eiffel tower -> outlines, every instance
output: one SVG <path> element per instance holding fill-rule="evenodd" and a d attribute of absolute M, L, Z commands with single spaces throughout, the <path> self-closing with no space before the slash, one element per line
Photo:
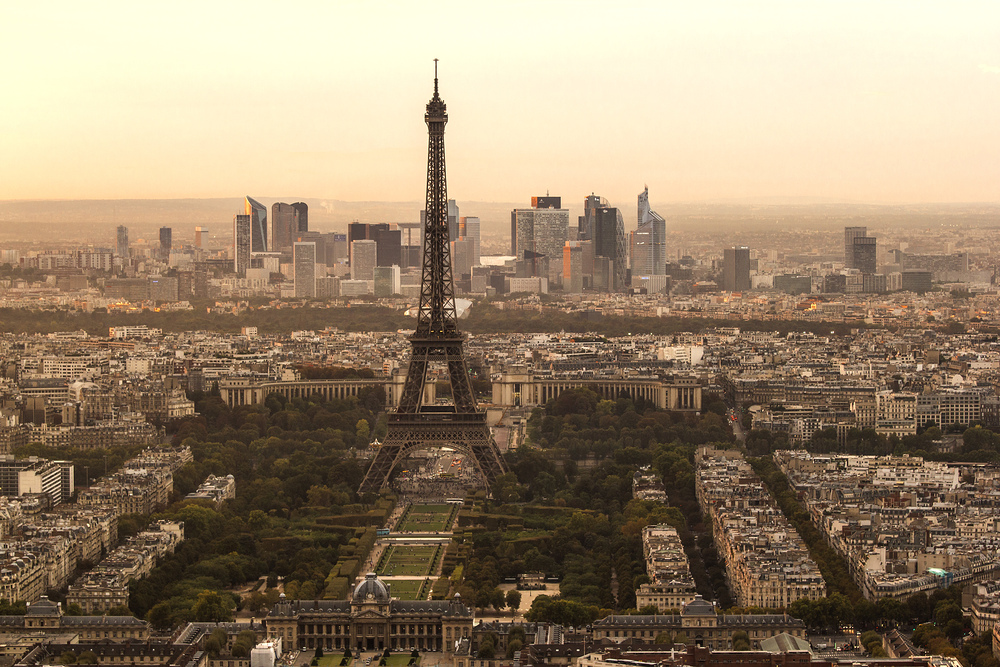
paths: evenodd
<path fill-rule="evenodd" d="M 438 94 L 437 62 L 435 58 L 434 95 L 426 107 L 425 120 L 429 130 L 425 231 L 419 310 L 415 332 L 411 337 L 412 355 L 398 407 L 389 418 L 386 438 L 377 452 L 360 487 L 361 492 L 376 491 L 386 485 L 394 468 L 413 451 L 435 446 L 449 446 L 471 457 L 489 487 L 500 474 L 506 473 L 506 466 L 486 422 L 486 414 L 478 409 L 472 387 L 463 350 L 465 337 L 458 329 L 450 249 L 444 139 L 444 129 L 448 119 L 445 104 Z M 423 405 L 424 390 L 428 369 L 432 362 L 446 364 L 455 405 Z"/>

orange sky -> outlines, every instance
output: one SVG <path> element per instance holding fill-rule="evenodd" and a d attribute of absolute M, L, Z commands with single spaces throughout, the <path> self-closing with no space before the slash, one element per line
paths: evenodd
<path fill-rule="evenodd" d="M 153 198 L 270 195 L 392 201 L 423 199 L 427 133 L 421 116 L 432 87 L 432 58 L 441 58 L 441 92 L 451 116 L 446 135 L 450 195 L 461 200 L 524 201 L 547 190 L 574 202 L 593 191 L 628 206 L 646 183 L 655 202 L 770 197 L 800 197 L 871 202 L 1000 201 L 1000 3 L 992 2 L 755 2 L 345 2 L 9 3 L 2 11 L 0 126 L 0 199 Z M 439 7 L 440 18 L 432 24 L 430 7 Z"/>

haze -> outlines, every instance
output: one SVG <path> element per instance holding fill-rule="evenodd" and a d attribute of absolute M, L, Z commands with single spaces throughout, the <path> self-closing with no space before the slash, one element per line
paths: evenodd
<path fill-rule="evenodd" d="M 433 57 L 441 58 L 441 91 L 451 118 L 446 135 L 450 196 L 463 200 L 524 202 L 548 191 L 574 203 L 593 191 L 630 210 L 645 183 L 656 201 L 673 202 L 783 197 L 865 203 L 1000 201 L 1000 7 L 997 3 L 819 2 L 265 3 L 64 3 L 8 3 L 2 13 L 5 32 L 0 51 L 6 91 L 0 100 L 0 199 L 97 199 L 255 196 L 326 197 L 347 201 L 415 201 L 423 198 L 427 151 L 423 108 L 432 91 Z"/>

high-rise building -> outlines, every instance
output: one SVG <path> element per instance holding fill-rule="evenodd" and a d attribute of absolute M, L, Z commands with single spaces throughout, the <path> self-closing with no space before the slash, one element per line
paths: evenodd
<path fill-rule="evenodd" d="M 576 240 L 568 240 L 564 246 L 563 253 L 563 288 L 565 292 L 576 294 L 583 292 L 583 267 L 584 251 L 583 242 Z"/>
<path fill-rule="evenodd" d="M 271 235 L 271 250 L 278 252 L 287 251 L 302 233 L 308 232 L 308 206 L 304 203 L 285 204 L 280 202 L 272 205 Z"/>
<path fill-rule="evenodd" d="M 194 245 L 196 249 L 204 249 L 204 235 L 208 230 L 198 225 L 195 229 Z"/>
<path fill-rule="evenodd" d="M 349 247 L 346 234 L 340 233 L 328 233 L 326 242 L 327 248 L 327 266 L 341 262 L 349 263 Z M 330 248 L 332 248 L 332 259 L 330 255 Z"/>
<path fill-rule="evenodd" d="M 374 296 L 379 297 L 389 297 L 401 293 L 401 287 L 400 266 L 381 266 L 374 269 Z"/>
<path fill-rule="evenodd" d="M 294 242 L 293 246 L 294 290 L 296 298 L 316 298 L 316 242 Z"/>
<path fill-rule="evenodd" d="M 370 281 L 374 279 L 374 270 L 377 265 L 377 245 L 374 240 L 360 239 L 351 243 L 350 257 L 351 275 L 351 280 L 361 280 Z"/>
<path fill-rule="evenodd" d="M 251 252 L 268 252 L 268 245 L 267 209 L 260 203 L 248 196 L 245 199 L 245 214 L 251 217 Z"/>
<path fill-rule="evenodd" d="M 369 240 L 369 225 L 366 223 L 361 223 L 356 221 L 348 224 L 348 229 L 347 238 L 348 244 L 352 244 L 354 241 L 361 240 Z"/>
<path fill-rule="evenodd" d="M 723 278 L 723 287 L 724 291 L 737 292 L 747 291 L 751 289 L 750 273 L 750 249 L 745 246 L 739 246 L 732 248 L 725 248 L 724 253 Z"/>
<path fill-rule="evenodd" d="M 377 266 L 398 266 L 401 264 L 402 234 L 401 230 L 395 228 L 395 225 L 385 225 L 384 228 L 375 229 L 371 238 L 376 242 L 377 250 Z"/>
<path fill-rule="evenodd" d="M 609 263 L 609 271 L 605 279 L 598 281 L 596 263 L 595 264 L 595 288 L 617 291 L 627 288 L 626 245 L 623 216 L 618 208 L 602 206 L 594 209 L 594 218 L 593 239 L 595 257 L 601 257 L 607 259 Z"/>
<path fill-rule="evenodd" d="M 636 231 L 632 236 L 632 277 L 640 276 L 664 275 L 666 268 L 666 257 L 665 220 L 650 208 L 648 200 L 648 187 L 638 196 L 638 225 Z"/>
<path fill-rule="evenodd" d="M 854 239 L 858 237 L 867 237 L 867 228 L 862 226 L 858 227 L 845 227 L 845 244 L 844 263 L 846 268 L 857 268 L 854 264 L 854 258 L 853 251 Z"/>
<path fill-rule="evenodd" d="M 120 257 L 127 261 L 130 257 L 130 246 L 128 232 L 128 228 L 122 224 L 117 227 L 116 240 L 116 254 Z"/>
<path fill-rule="evenodd" d="M 160 254 L 163 261 L 167 261 L 172 247 L 172 229 L 168 227 L 161 227 L 159 230 Z"/>
<path fill-rule="evenodd" d="M 873 274 L 876 272 L 877 260 L 877 241 L 876 237 L 862 236 L 858 236 L 853 239 L 852 252 L 853 264 L 852 268 L 859 270 L 863 274 Z"/>
<path fill-rule="evenodd" d="M 238 277 L 242 278 L 246 276 L 247 269 L 250 268 L 251 248 L 251 215 L 238 214 L 234 216 L 234 270 Z"/>
<path fill-rule="evenodd" d="M 578 240 L 591 240 L 594 238 L 595 210 L 600 207 L 609 205 L 606 199 L 593 194 L 584 198 L 584 215 L 578 217 L 578 229 L 577 236 Z"/>
<path fill-rule="evenodd" d="M 298 233 L 309 232 L 308 215 L 308 205 L 303 202 L 297 202 L 292 204 L 292 207 L 295 208 L 298 213 Z"/>
<path fill-rule="evenodd" d="M 467 216 L 461 216 L 459 226 L 459 238 L 464 239 L 468 239 L 473 241 L 473 266 L 479 266 L 481 257 L 481 225 L 479 217 Z"/>
<path fill-rule="evenodd" d="M 525 251 L 548 257 L 548 275 L 540 276 L 548 278 L 550 284 L 561 284 L 562 271 L 561 264 L 563 248 L 567 240 L 569 215 L 568 210 L 561 208 L 561 197 L 532 197 L 532 208 L 513 210 L 511 214 L 512 254 L 520 261 L 526 258 Z"/>
<path fill-rule="evenodd" d="M 459 238 L 451 242 L 452 269 L 454 280 L 457 281 L 467 276 L 471 276 L 474 263 L 474 242 L 470 239 Z"/>

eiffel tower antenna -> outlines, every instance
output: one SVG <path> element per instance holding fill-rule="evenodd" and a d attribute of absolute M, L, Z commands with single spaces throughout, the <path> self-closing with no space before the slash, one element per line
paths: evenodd
<path fill-rule="evenodd" d="M 506 465 L 486 422 L 486 414 L 478 409 L 464 355 L 465 336 L 458 329 L 450 248 L 444 140 L 444 129 L 448 119 L 446 107 L 438 92 L 437 63 L 435 58 L 434 95 L 427 105 L 425 115 L 429 136 L 426 194 L 425 236 L 419 309 L 414 333 L 410 338 L 412 346 L 411 359 L 396 412 L 390 415 L 386 437 L 376 454 L 360 487 L 361 492 L 376 491 L 389 483 L 393 470 L 413 451 L 440 446 L 447 446 L 465 452 L 475 463 L 488 488 L 500 474 L 506 473 Z M 455 405 L 444 406 L 425 404 L 424 399 L 428 370 L 431 362 L 446 365 Z"/>

